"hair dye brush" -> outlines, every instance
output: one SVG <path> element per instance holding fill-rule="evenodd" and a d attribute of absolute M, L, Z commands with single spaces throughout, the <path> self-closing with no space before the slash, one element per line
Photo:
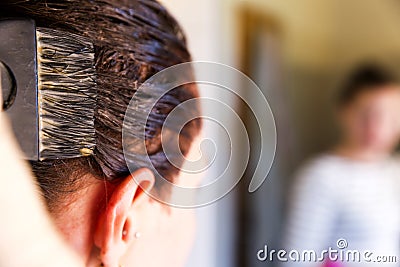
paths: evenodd
<path fill-rule="evenodd" d="M 96 88 L 94 58 L 94 49 L 92 43 L 87 39 L 81 36 L 58 30 L 36 27 L 34 21 L 22 19 L 8 19 L 0 21 L 0 79 L 4 102 L 3 107 L 10 119 L 17 139 L 28 160 L 58 159 L 85 156 L 92 154 L 95 144 L 94 115 L 94 109 L 96 102 Z"/>

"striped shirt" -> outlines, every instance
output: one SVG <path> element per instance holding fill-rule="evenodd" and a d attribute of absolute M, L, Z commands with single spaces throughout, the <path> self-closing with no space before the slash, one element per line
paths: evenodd
<path fill-rule="evenodd" d="M 294 250 L 300 252 L 307 250 L 315 251 L 317 255 L 330 248 L 338 251 L 337 256 L 342 257 L 342 262 L 340 266 L 350 267 L 371 266 L 400 266 L 400 159 L 392 158 L 378 162 L 366 162 L 356 161 L 329 154 L 324 154 L 311 161 L 302 168 L 298 175 L 293 188 L 284 239 L 284 247 L 287 252 Z M 324 266 L 317 258 L 317 262 L 298 262 L 294 263 L 290 260 L 282 266 Z"/>

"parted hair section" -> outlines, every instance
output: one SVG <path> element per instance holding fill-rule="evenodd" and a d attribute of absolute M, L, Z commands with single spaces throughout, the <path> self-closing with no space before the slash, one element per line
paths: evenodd
<path fill-rule="evenodd" d="M 185 36 L 179 24 L 159 2 L 151 0 L 104 0 L 100 1 L 52 0 L 41 1 L 29 0 L 24 1 L 8 0 L 0 2 L 0 17 L 11 16 L 33 18 L 39 26 L 64 30 L 90 38 L 93 42 L 95 49 L 95 59 L 97 91 L 95 114 L 96 147 L 92 156 L 65 160 L 49 160 L 31 163 L 33 169 L 50 207 L 63 196 L 82 187 L 82 176 L 89 173 L 99 178 L 114 181 L 127 176 L 130 172 L 124 157 L 122 141 L 122 132 L 124 116 L 130 101 L 137 90 L 147 79 L 162 70 L 173 65 L 190 61 L 191 57 L 187 48 Z M 187 84 L 174 89 L 165 94 L 156 104 L 152 110 L 146 125 L 145 138 L 147 151 L 154 166 L 163 177 L 172 182 L 174 178 L 179 172 L 179 166 L 174 166 L 169 162 L 162 149 L 161 140 L 161 129 L 169 113 L 179 104 L 198 97 L 198 91 L 195 84 Z M 187 123 L 183 129 L 178 133 L 180 150 L 183 155 L 187 154 L 193 140 L 201 129 L 201 119 L 194 119 Z M 200 114 L 200 107 L 193 106 L 194 111 Z"/>

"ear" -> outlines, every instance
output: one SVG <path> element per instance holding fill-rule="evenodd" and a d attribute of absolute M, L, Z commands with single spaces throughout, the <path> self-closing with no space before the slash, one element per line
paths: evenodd
<path fill-rule="evenodd" d="M 136 171 L 126 178 L 114 189 L 104 210 L 98 221 L 94 237 L 95 244 L 100 250 L 100 259 L 104 266 L 119 266 L 119 260 L 124 255 L 130 244 L 135 238 L 135 234 L 139 229 L 135 228 L 140 218 L 136 218 L 134 211 L 142 206 L 148 198 L 146 192 L 150 191 L 154 185 L 155 180 L 152 172 L 149 169 L 143 168 Z"/>

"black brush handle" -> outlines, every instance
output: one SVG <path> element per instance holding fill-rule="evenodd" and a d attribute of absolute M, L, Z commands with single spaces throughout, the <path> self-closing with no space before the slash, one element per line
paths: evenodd
<path fill-rule="evenodd" d="M 34 21 L 23 19 L 6 19 L 0 21 L 0 70 L 1 86 L 4 100 L 3 107 L 9 117 L 16 137 L 27 160 L 38 160 L 39 156 L 39 134 L 38 111 L 37 72 L 37 65 L 36 30 Z"/>

